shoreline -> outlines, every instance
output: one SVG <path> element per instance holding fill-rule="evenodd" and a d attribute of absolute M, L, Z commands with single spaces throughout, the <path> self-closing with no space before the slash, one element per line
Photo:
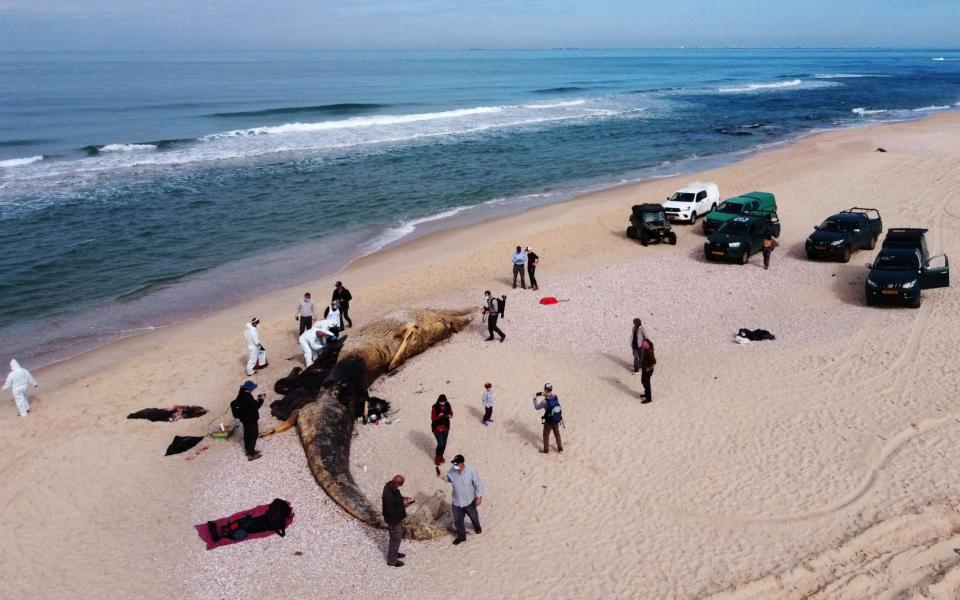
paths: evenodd
<path fill-rule="evenodd" d="M 30 368 L 40 371 L 132 338 L 147 335 L 225 311 L 276 293 L 336 277 L 358 262 L 438 233 L 481 225 L 518 215 L 543 207 L 563 205 L 606 192 L 723 168 L 811 137 L 826 133 L 925 120 L 939 115 L 960 112 L 956 110 L 945 110 L 908 119 L 894 119 L 871 123 L 851 124 L 793 133 L 780 140 L 726 153 L 700 157 L 694 156 L 622 173 L 571 181 L 568 185 L 509 197 L 491 199 L 476 205 L 451 208 L 436 214 L 413 219 L 382 230 L 369 243 L 375 245 L 375 249 L 367 251 L 360 247 L 359 253 L 331 270 L 318 271 L 303 279 L 288 275 L 249 295 L 234 293 L 232 299 L 211 300 L 211 307 L 195 311 L 185 310 L 176 312 L 167 320 L 154 323 L 137 321 L 123 331 L 99 331 L 83 336 L 96 339 L 80 350 L 66 355 L 58 354 L 53 341 L 39 348 L 26 358 L 53 355 L 52 359 Z M 211 281 L 223 272 L 236 274 L 242 263 L 249 261 L 283 262 L 286 257 L 316 250 L 316 242 L 307 242 L 215 266 L 197 275 L 187 275 L 170 286 L 163 284 L 147 294 L 136 292 L 135 300 L 149 301 L 157 294 L 182 291 L 180 286 L 200 286 L 209 289 Z M 92 308 L 94 314 L 105 317 L 118 308 L 118 299 Z M 397 238 L 381 243 L 377 241 L 394 230 L 413 229 Z M 34 329 L 39 319 L 31 319 L 23 328 Z M 56 319 L 75 317 L 75 313 L 62 313 Z M 657 173 L 662 169 L 677 169 L 671 173 Z M 721 200 L 732 197 L 721 192 Z M 11 356 L 20 357 L 15 351 Z"/>
<path fill-rule="evenodd" d="M 523 596 L 703 598 L 718 592 L 743 600 L 772 574 L 785 573 L 809 591 L 851 585 L 914 590 L 947 572 L 933 598 L 956 598 L 960 563 L 951 538 L 960 519 L 960 467 L 951 459 L 960 445 L 957 369 L 949 357 L 960 333 L 960 297 L 952 290 L 931 290 L 920 310 L 868 308 L 863 303 L 864 250 L 849 264 L 807 261 L 802 241 L 823 217 L 853 204 L 878 207 L 887 226 L 928 226 L 932 252 L 960 253 L 954 190 L 960 186 L 960 114 L 822 133 L 695 176 L 716 180 L 724 197 L 756 189 L 776 192 L 783 232 L 771 269 L 704 261 L 700 228 L 677 225 L 678 245 L 642 247 L 623 235 L 630 204 L 674 191 L 675 177 L 625 185 L 475 225 L 444 229 L 358 260 L 339 275 L 355 295 L 350 312 L 358 327 L 399 308 L 479 306 L 483 289 L 511 296 L 505 321 L 506 343 L 487 343 L 479 322 L 374 383 L 369 391 L 400 409 L 391 425 L 359 427 L 350 451 L 353 478 L 371 500 L 394 473 L 403 473 L 418 506 L 447 502 L 450 490 L 435 479 L 428 413 L 436 394 L 445 393 L 456 411 L 447 458 L 462 452 L 489 485 L 481 510 L 484 534 L 453 550 L 448 540 L 404 544 L 408 566 L 398 570 L 384 566 L 385 535 L 345 515 L 315 484 L 295 430 L 259 440 L 262 460 L 246 462 L 239 439 L 201 442 L 208 449 L 197 456 L 162 456 L 173 435 L 203 435 L 213 418 L 225 412 L 244 376 L 243 324 L 256 313 L 271 366 L 252 377 L 273 401 L 272 383 L 301 363 L 293 312 L 304 287 L 286 289 L 146 335 L 131 337 L 33 373 L 42 386 L 31 394 L 31 417 L 20 419 L 9 399 L 0 405 L 0 500 L 10 521 L 36 524 L 12 529 L 7 543 L 19 551 L 0 567 L 0 582 L 13 596 L 55 598 L 77 589 L 89 597 L 280 599 L 307 595 L 463 599 Z M 191 527 L 277 498 L 291 500 L 297 517 L 287 534 L 207 552 Z M 653 403 L 640 405 L 638 378 L 630 375 L 629 323 L 639 315 L 658 346 Z M 563 454 L 540 455 L 540 418 L 529 399 L 548 380 L 556 386 L 566 419 Z M 517 243 L 531 245 L 541 257 L 539 293 L 511 289 L 509 253 Z M 195 403 L 210 410 L 204 418 L 160 424 L 125 420 L 134 409 Z M 741 346 L 730 342 L 739 327 L 769 329 L 778 340 Z M 482 382 L 494 382 L 494 425 L 480 425 Z M 891 548 L 910 560 L 910 569 L 876 574 Z M 312 281 L 310 291 L 323 302 L 334 278 Z M 544 548 L 553 550 L 552 572 L 537 568 Z M 537 303 L 542 294 L 571 300 L 548 308 Z M 263 409 L 261 428 L 276 423 Z"/>

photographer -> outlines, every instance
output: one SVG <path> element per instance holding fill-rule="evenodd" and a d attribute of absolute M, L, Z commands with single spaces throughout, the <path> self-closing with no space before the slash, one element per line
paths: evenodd
<path fill-rule="evenodd" d="M 541 418 L 543 425 L 543 449 L 540 453 L 549 454 L 549 435 L 551 431 L 553 432 L 559 454 L 563 452 L 561 437 L 560 432 L 560 427 L 563 422 L 561 408 L 557 397 L 553 392 L 553 388 L 552 384 L 548 383 L 544 385 L 544 392 L 537 392 L 533 400 L 533 405 L 536 410 L 545 410 Z"/>
<path fill-rule="evenodd" d="M 501 299 L 493 298 L 491 292 L 488 290 L 484 292 L 485 300 L 485 304 L 483 310 L 483 315 L 487 318 L 488 324 L 488 331 L 489 335 L 486 341 L 494 341 L 494 333 L 499 334 L 501 344 L 505 339 L 505 335 L 497 326 L 498 319 L 503 310 L 502 302 L 505 296 Z"/>
<path fill-rule="evenodd" d="M 258 387 L 253 381 L 247 380 L 241 387 L 236 397 L 230 404 L 232 415 L 242 423 L 244 431 L 243 435 L 244 445 L 248 461 L 256 460 L 263 455 L 255 448 L 259 433 L 258 428 L 259 410 L 265 399 L 265 394 L 259 394 L 255 400 L 251 392 Z"/>

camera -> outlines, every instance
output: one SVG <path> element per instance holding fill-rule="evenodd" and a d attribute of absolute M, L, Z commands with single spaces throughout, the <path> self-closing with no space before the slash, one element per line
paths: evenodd
<path fill-rule="evenodd" d="M 536 392 L 535 396 L 539 397 L 544 395 L 543 394 L 542 390 L 541 392 L 540 392 Z"/>

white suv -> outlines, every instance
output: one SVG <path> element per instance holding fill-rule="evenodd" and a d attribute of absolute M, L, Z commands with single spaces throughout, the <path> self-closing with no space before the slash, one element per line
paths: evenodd
<path fill-rule="evenodd" d="M 663 205 L 668 219 L 672 221 L 687 221 L 692 224 L 696 223 L 697 219 L 716 208 L 720 199 L 718 186 L 712 182 L 692 182 L 669 197 Z"/>

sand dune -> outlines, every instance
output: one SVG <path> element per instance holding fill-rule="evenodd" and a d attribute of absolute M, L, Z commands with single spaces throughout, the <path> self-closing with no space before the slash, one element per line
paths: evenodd
<path fill-rule="evenodd" d="M 194 461 L 161 456 L 172 435 L 203 432 L 206 422 L 155 424 L 124 421 L 126 413 L 145 407 L 190 402 L 222 413 L 243 378 L 242 323 L 254 312 L 261 317 L 272 366 L 255 378 L 268 386 L 299 362 L 290 305 L 306 288 L 322 299 L 332 282 L 325 280 L 120 343 L 35 373 L 42 385 L 29 419 L 19 419 L 11 402 L 0 405 L 0 522 L 4 522 L 0 587 L 19 598 L 89 597 L 196 598 L 392 597 L 411 598 L 705 598 L 957 598 L 960 593 L 960 515 L 958 363 L 960 300 L 954 289 L 930 291 L 920 310 L 867 308 L 863 301 L 864 264 L 874 253 L 862 250 L 847 264 L 806 261 L 801 245 L 813 226 L 832 212 L 855 205 L 879 207 L 886 226 L 928 226 L 932 249 L 960 257 L 960 115 L 942 114 L 919 121 L 818 134 L 711 171 L 612 189 L 472 227 L 441 232 L 363 259 L 339 275 L 357 298 L 350 312 L 359 324 L 402 306 L 479 306 L 484 288 L 509 295 L 505 344 L 486 343 L 479 323 L 412 361 L 371 389 L 400 408 L 393 425 L 363 426 L 353 444 L 351 466 L 359 487 L 372 499 L 397 471 L 427 512 L 440 509 L 450 492 L 434 477 L 428 407 L 440 392 L 449 396 L 455 412 L 447 457 L 463 452 L 489 484 L 481 513 L 485 532 L 454 548 L 448 540 L 405 544 L 407 567 L 391 570 L 384 563 L 385 536 L 346 517 L 314 484 L 294 431 L 262 440 L 263 459 L 247 464 L 237 440 L 214 442 Z M 718 181 L 723 197 L 758 189 L 776 192 L 784 231 L 770 271 L 763 271 L 757 256 L 745 267 L 705 262 L 699 228 L 677 225 L 678 245 L 641 247 L 623 236 L 630 204 L 659 199 L 694 178 Z M 298 517 L 285 538 L 270 538 L 206 552 L 190 526 L 279 496 L 292 500 Z M 639 405 L 640 379 L 629 374 L 629 324 L 638 315 L 658 345 L 653 404 Z M 540 424 L 529 399 L 549 380 L 564 404 L 564 455 L 539 455 Z M 539 293 L 509 288 L 509 254 L 517 243 L 531 244 L 542 257 Z M 778 340 L 741 346 L 730 341 L 740 327 L 769 329 Z M 494 425 L 480 426 L 482 383 L 495 383 Z M 547 308 L 536 303 L 545 294 L 570 300 Z"/>

